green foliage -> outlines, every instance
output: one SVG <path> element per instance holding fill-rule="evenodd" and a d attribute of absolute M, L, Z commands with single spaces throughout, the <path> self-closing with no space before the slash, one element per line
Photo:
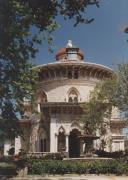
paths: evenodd
<path fill-rule="evenodd" d="M 128 115 L 128 64 L 119 64 L 118 66 L 117 73 L 118 77 L 117 82 L 117 86 L 116 99 L 115 99 L 117 107 L 122 111 L 126 112 Z"/>
<path fill-rule="evenodd" d="M 108 109 L 112 110 L 112 107 L 118 107 L 120 111 L 128 112 L 128 77 L 128 64 L 118 64 L 116 72 L 116 78 L 115 78 L 108 80 L 102 82 L 97 84 L 94 90 L 91 95 L 91 97 L 96 99 L 97 103 L 98 101 L 102 103 L 107 103 L 107 109 L 110 110 Z"/>
<path fill-rule="evenodd" d="M 98 83 L 95 87 L 93 91 L 91 92 L 89 101 L 84 103 L 83 108 L 84 116 L 83 114 L 82 120 L 84 124 L 86 132 L 86 134 L 95 134 L 97 129 L 98 129 L 101 136 L 104 135 L 105 135 L 106 131 L 107 125 L 109 125 L 109 121 L 111 117 L 112 109 L 115 107 L 124 112 L 128 115 L 128 68 L 128 64 L 119 64 L 118 66 L 116 78 L 115 76 L 113 79 L 109 79 Z"/>
<path fill-rule="evenodd" d="M 95 153 L 96 154 L 100 157 L 113 158 L 119 158 L 127 156 L 128 154 L 126 154 L 126 153 L 122 151 L 108 152 L 107 152 L 103 150 L 96 150 Z"/>
<path fill-rule="evenodd" d="M 101 160 L 94 161 L 94 160 L 92 161 L 85 161 L 87 162 L 81 161 L 47 161 L 33 162 L 30 173 L 35 174 L 42 174 L 46 173 L 51 174 L 64 174 L 68 173 L 72 174 L 73 173 L 83 174 L 87 173 L 94 174 L 115 174 L 119 175 L 124 174 L 128 174 L 128 164 L 124 163 L 120 163 L 119 161 L 113 160 L 105 160 L 99 161 Z"/>
<path fill-rule="evenodd" d="M 87 134 L 91 134 L 95 135 L 96 134 L 96 130 L 99 129 L 99 132 L 101 136 L 106 134 L 106 128 L 109 122 L 107 119 L 110 119 L 112 107 L 113 105 L 113 96 L 110 96 L 114 93 L 112 92 L 115 92 L 116 84 L 114 80 L 107 80 L 109 81 L 102 82 L 97 84 L 92 92 L 91 92 L 89 101 L 84 103 L 84 105 L 82 105 L 83 110 L 83 114 L 84 114 L 82 118 L 83 124 L 84 122 L 85 132 Z"/>

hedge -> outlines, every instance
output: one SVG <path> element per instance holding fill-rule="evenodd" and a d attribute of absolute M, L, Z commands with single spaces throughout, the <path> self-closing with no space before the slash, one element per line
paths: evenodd
<path fill-rule="evenodd" d="M 71 173 L 84 174 L 88 173 L 91 174 L 115 174 L 120 175 L 124 174 L 128 175 L 128 164 L 117 162 L 119 161 L 113 160 L 109 160 L 89 162 L 75 161 L 58 161 L 54 160 L 56 161 L 47 161 L 33 162 L 32 167 L 31 165 L 30 173 L 33 174 L 40 174 L 38 175 L 45 174 L 73 174 Z"/>
<path fill-rule="evenodd" d="M 96 155 L 97 153 L 98 157 L 102 157 L 113 158 L 125 157 L 128 156 L 128 152 L 126 150 L 125 152 L 123 151 L 107 152 L 103 150 L 96 150 L 95 153 Z"/>

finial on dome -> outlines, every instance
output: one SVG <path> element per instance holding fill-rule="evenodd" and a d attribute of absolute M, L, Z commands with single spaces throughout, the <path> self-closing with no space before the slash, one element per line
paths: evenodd
<path fill-rule="evenodd" d="M 68 40 L 68 44 L 67 42 L 66 48 L 72 48 L 73 47 L 72 40 Z"/>

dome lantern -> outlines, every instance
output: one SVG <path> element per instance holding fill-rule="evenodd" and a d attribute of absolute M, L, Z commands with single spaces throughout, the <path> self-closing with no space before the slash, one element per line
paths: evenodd
<path fill-rule="evenodd" d="M 79 61 L 83 60 L 84 56 L 83 52 L 79 49 L 81 48 L 78 48 L 73 45 L 71 40 L 68 40 L 68 42 L 65 48 L 61 48 L 57 53 L 56 56 L 56 60 L 59 61 Z"/>

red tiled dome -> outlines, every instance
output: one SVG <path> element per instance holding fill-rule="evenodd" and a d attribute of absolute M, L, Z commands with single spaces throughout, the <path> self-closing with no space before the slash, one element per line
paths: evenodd
<path fill-rule="evenodd" d="M 81 56 L 82 61 L 84 58 L 84 54 L 79 48 L 78 55 Z"/>
<path fill-rule="evenodd" d="M 61 48 L 61 50 L 60 48 L 56 54 L 56 60 L 60 59 L 59 58 L 59 56 L 61 56 L 65 54 L 66 54 L 66 48 Z"/>
<path fill-rule="evenodd" d="M 66 54 L 66 48 L 61 48 L 61 50 L 60 48 L 56 54 L 56 60 L 59 60 L 59 57 L 65 54 Z M 78 55 L 82 58 L 80 59 L 83 60 L 84 56 L 83 52 L 79 49 L 78 51 Z"/>

